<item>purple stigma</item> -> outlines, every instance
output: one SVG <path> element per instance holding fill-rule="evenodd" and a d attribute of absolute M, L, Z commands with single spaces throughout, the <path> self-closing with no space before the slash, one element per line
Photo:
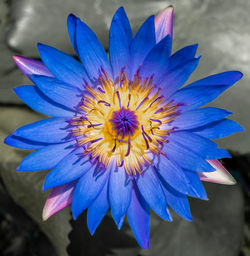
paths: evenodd
<path fill-rule="evenodd" d="M 119 111 L 114 111 L 111 119 L 110 120 L 112 124 L 112 128 L 116 131 L 117 135 L 118 136 L 122 135 L 122 139 L 123 138 L 128 135 L 133 135 L 135 131 L 138 127 L 138 122 L 137 117 L 134 112 L 124 108 L 123 106 Z"/>

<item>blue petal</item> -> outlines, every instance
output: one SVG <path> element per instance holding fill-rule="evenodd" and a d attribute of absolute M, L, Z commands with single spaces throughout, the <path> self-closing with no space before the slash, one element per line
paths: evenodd
<path fill-rule="evenodd" d="M 201 136 L 192 133 L 187 131 L 177 131 L 179 132 L 174 132 L 169 136 L 170 140 L 180 144 L 184 146 L 185 148 L 190 150 L 205 159 L 210 159 L 210 160 L 214 159 L 218 159 L 226 157 L 230 157 L 230 155 L 226 150 L 217 148 L 217 144 Z"/>
<path fill-rule="evenodd" d="M 103 68 L 110 78 L 112 78 L 112 73 L 110 63 L 109 63 L 107 55 L 104 49 L 94 33 L 87 25 L 78 19 L 77 18 L 76 40 L 79 57 L 85 68 L 87 72 L 90 79 L 94 80 L 98 79 L 98 78 L 101 73 L 100 73 Z"/>
<path fill-rule="evenodd" d="M 130 203 L 131 197 L 132 185 L 131 181 L 128 177 L 124 168 L 118 168 L 111 171 L 109 185 L 109 200 L 110 202 L 112 215 L 117 225 L 119 224 L 121 219 L 125 214 L 127 210 Z"/>
<path fill-rule="evenodd" d="M 5 138 L 4 143 L 13 147 L 24 149 L 38 149 L 43 147 L 49 144 L 45 143 L 41 143 L 28 140 L 24 139 L 25 138 L 18 137 L 12 134 L 9 135 L 9 136 Z"/>
<path fill-rule="evenodd" d="M 143 197 L 153 210 L 162 218 L 166 220 L 172 220 L 170 215 L 167 209 L 166 200 L 161 186 L 160 181 L 156 175 L 154 170 L 155 169 L 151 168 L 142 173 L 138 178 L 136 181 L 138 186 L 139 190 Z"/>
<path fill-rule="evenodd" d="M 161 182 L 164 181 L 168 184 L 173 188 L 183 194 L 187 194 L 188 192 L 188 184 L 189 180 L 186 177 L 183 169 L 178 166 L 169 160 L 165 157 L 161 157 L 161 158 L 157 167 L 157 172 L 159 175 Z"/>
<path fill-rule="evenodd" d="M 21 127 L 16 130 L 13 134 L 13 135 L 24 138 L 25 139 L 39 142 L 50 143 L 58 143 L 65 142 L 68 140 L 73 140 L 74 138 L 70 135 L 69 126 L 66 119 L 65 118 L 61 118 L 57 117 L 59 118 L 50 118 L 41 120 Z"/>
<path fill-rule="evenodd" d="M 195 57 L 172 70 L 162 75 L 162 79 L 161 77 L 159 82 L 163 89 L 162 91 L 163 97 L 164 95 L 167 99 L 168 98 L 187 81 L 189 77 L 196 68 L 198 66 L 200 57 Z"/>
<path fill-rule="evenodd" d="M 134 75 L 139 68 L 139 67 L 143 62 L 145 58 L 149 52 L 154 46 L 156 44 L 155 33 L 154 20 L 154 16 L 152 16 L 147 19 L 139 29 L 131 43 L 130 47 L 131 59 L 130 76 L 132 79 Z"/>
<path fill-rule="evenodd" d="M 186 62 L 194 58 L 195 55 L 198 47 L 198 44 L 194 44 L 194 45 L 187 46 L 181 49 L 176 52 L 170 57 L 169 64 L 169 70 L 172 70 L 179 66 L 184 64 Z"/>
<path fill-rule="evenodd" d="M 70 84 L 81 89 L 83 88 L 84 82 L 84 81 L 88 79 L 85 71 L 82 65 L 72 57 L 71 56 L 56 49 L 50 46 L 45 45 L 39 43 L 38 46 L 39 53 L 41 58 L 43 62 L 52 73 L 57 79 L 69 84 Z"/>
<path fill-rule="evenodd" d="M 173 121 L 171 125 L 173 125 L 176 129 L 181 130 L 185 130 L 192 129 L 206 125 L 210 124 L 210 123 L 218 121 L 225 118 L 227 116 L 233 114 L 230 112 L 222 109 L 210 107 L 205 107 L 207 108 L 197 109 L 185 112 L 176 117 Z"/>
<path fill-rule="evenodd" d="M 167 202 L 168 205 L 178 214 L 185 219 L 189 221 L 191 221 L 193 220 L 190 212 L 189 202 L 188 201 L 187 196 L 180 193 L 174 189 L 165 182 L 163 180 L 163 189 Z"/>
<path fill-rule="evenodd" d="M 116 81 L 118 76 L 120 72 L 124 67 L 126 71 L 127 70 L 129 62 L 129 46 L 131 42 L 133 36 L 132 35 L 132 31 L 130 26 L 129 21 L 123 7 L 120 7 L 116 12 L 113 18 L 111 25 L 109 39 L 109 51 L 110 61 L 112 66 L 114 79 Z"/>
<path fill-rule="evenodd" d="M 190 180 L 189 190 L 188 195 L 194 197 L 199 198 L 204 200 L 208 200 L 205 189 L 204 188 L 201 181 L 200 182 L 200 178 L 198 174 L 198 173 L 185 170 L 186 177 Z"/>
<path fill-rule="evenodd" d="M 92 235 L 96 232 L 95 231 L 101 222 L 103 218 L 106 214 L 109 208 L 108 193 L 108 182 L 106 182 L 101 192 L 90 206 L 88 209 L 87 216 L 87 223 L 89 231 Z"/>
<path fill-rule="evenodd" d="M 83 175 L 85 173 L 92 168 L 92 165 L 89 160 L 85 155 L 84 157 L 83 151 L 84 151 L 82 147 L 80 147 L 75 150 L 63 158 L 55 167 L 46 177 L 44 184 L 43 190 L 45 190 L 68 183 L 77 179 Z"/>
<path fill-rule="evenodd" d="M 149 246 L 149 242 L 150 220 L 150 208 L 141 195 L 138 189 L 134 183 L 134 185 L 132 191 L 132 196 L 130 205 L 128 209 L 127 214 L 128 221 L 137 241 L 142 248 L 147 249 Z"/>
<path fill-rule="evenodd" d="M 217 122 L 215 122 L 195 129 L 189 130 L 201 136 L 205 137 L 209 139 L 216 139 L 228 136 L 234 133 L 244 131 L 244 129 L 237 123 L 229 119 L 224 119 Z"/>
<path fill-rule="evenodd" d="M 216 98 L 223 92 L 228 88 L 228 85 L 215 85 L 211 86 L 187 86 L 182 89 L 178 90 L 176 93 L 171 96 L 172 101 L 173 99 L 173 104 L 177 104 L 179 103 L 183 104 L 177 109 L 181 110 L 186 111 L 201 107 L 202 106 L 208 103 Z"/>
<path fill-rule="evenodd" d="M 171 53 L 171 39 L 168 35 L 151 49 L 151 50 L 144 60 L 140 70 L 140 76 L 144 79 L 153 75 L 153 79 L 154 83 L 158 83 L 160 78 L 162 77 L 162 73 L 164 73 L 168 70 L 169 57 Z"/>
<path fill-rule="evenodd" d="M 187 87 L 197 86 L 201 86 L 218 85 L 226 85 L 231 86 L 235 83 L 242 78 L 243 74 L 241 72 L 237 71 L 228 71 L 226 72 L 225 72 L 209 76 L 200 80 L 194 82 L 188 85 Z"/>
<path fill-rule="evenodd" d="M 117 223 L 117 227 L 119 231 L 120 230 L 122 226 L 124 221 L 125 215 L 123 215 L 120 219 L 121 220 Z"/>
<path fill-rule="evenodd" d="M 76 186 L 73 198 L 72 207 L 73 218 L 75 219 L 87 208 L 88 208 L 101 192 L 106 182 L 109 175 L 109 171 L 103 169 L 96 173 L 95 168 L 96 167 L 93 168 L 88 170 L 85 174 L 78 182 Z"/>
<path fill-rule="evenodd" d="M 59 104 L 71 109 L 72 110 L 76 110 L 80 103 L 82 98 L 81 92 L 77 89 L 65 83 L 50 77 L 33 75 L 32 78 L 34 82 L 38 87 L 47 97 L 56 102 Z"/>
<path fill-rule="evenodd" d="M 78 54 L 78 51 L 76 43 L 76 31 L 77 19 L 78 19 L 75 15 L 71 14 L 70 14 L 67 19 L 67 25 L 69 37 L 72 45 L 76 53 Z"/>
<path fill-rule="evenodd" d="M 169 143 L 168 143 L 164 146 L 163 151 L 166 155 L 168 159 L 176 164 L 180 167 L 199 172 L 208 172 L 216 170 L 207 162 L 198 155 L 188 149 L 184 147 L 180 144 L 169 138 Z"/>
<path fill-rule="evenodd" d="M 17 170 L 18 171 L 35 171 L 51 169 L 52 168 L 61 160 L 74 149 L 73 146 L 76 142 L 70 142 L 66 143 L 56 144 L 46 146 L 30 154 L 22 161 Z"/>
<path fill-rule="evenodd" d="M 26 104 L 31 108 L 34 110 L 46 115 L 56 117 L 72 117 L 75 113 L 55 102 L 54 102 L 41 92 L 37 87 L 29 85 L 23 85 L 25 86 L 21 86 L 14 88 L 14 90 L 18 97 Z"/>

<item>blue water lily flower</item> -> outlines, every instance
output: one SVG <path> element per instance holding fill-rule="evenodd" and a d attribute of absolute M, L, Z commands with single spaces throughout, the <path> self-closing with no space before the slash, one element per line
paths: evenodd
<path fill-rule="evenodd" d="M 172 54 L 172 26 L 173 8 L 169 7 L 155 17 L 151 16 L 142 25 L 134 37 L 127 17 L 123 8 L 118 9 L 112 20 L 109 37 L 109 58 L 93 31 L 77 17 L 71 14 L 68 18 L 68 30 L 70 39 L 81 63 L 72 57 L 52 47 L 42 44 L 37 44 L 42 62 L 18 56 L 13 57 L 16 63 L 35 85 L 26 85 L 15 88 L 16 93 L 30 108 L 51 117 L 19 128 L 5 139 L 6 144 L 19 148 L 36 150 L 23 160 L 17 170 L 22 171 L 34 171 L 52 169 L 45 179 L 44 190 L 51 189 L 43 214 L 44 220 L 72 203 L 72 212 L 75 219 L 87 208 L 87 225 L 92 235 L 109 209 L 115 222 L 120 230 L 126 215 L 133 232 L 141 247 L 149 248 L 150 208 L 165 220 L 172 221 L 169 207 L 187 220 L 192 221 L 187 196 L 203 199 L 207 199 L 201 180 L 226 184 L 233 184 L 234 180 L 217 159 L 231 156 L 226 150 L 218 148 L 211 139 L 220 138 L 242 130 L 241 126 L 227 118 L 231 113 L 222 109 L 210 107 L 199 108 L 211 101 L 241 78 L 242 74 L 236 70 L 213 75 L 182 87 L 198 65 L 200 56 L 196 57 L 197 45 L 190 45 Z"/>

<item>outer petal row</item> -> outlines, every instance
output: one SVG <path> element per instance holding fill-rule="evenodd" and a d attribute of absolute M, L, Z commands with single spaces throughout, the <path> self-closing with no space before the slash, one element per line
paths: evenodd
<path fill-rule="evenodd" d="M 155 26 L 156 42 L 158 42 L 168 35 L 170 36 L 172 42 L 173 26 L 173 14 L 174 10 L 172 6 L 170 6 L 158 14 L 155 18 Z M 171 47 L 170 50 L 171 52 Z"/>
<path fill-rule="evenodd" d="M 25 158 L 24 159 L 19 166 L 17 170 L 18 171 L 37 171 L 50 169 L 57 165 L 62 159 L 74 149 L 75 141 L 71 141 L 66 143 L 54 144 L 46 146 L 32 153 Z"/>
<path fill-rule="evenodd" d="M 156 42 L 155 38 L 154 17 L 152 16 L 145 21 L 139 29 L 130 45 L 130 52 L 131 56 L 130 71 L 129 77 L 131 80 L 138 70 L 140 65 L 142 64 L 147 55 L 154 46 L 155 46 Z"/>
<path fill-rule="evenodd" d="M 208 161 L 216 170 L 216 171 L 209 173 L 199 173 L 200 179 L 203 181 L 211 182 L 216 183 L 228 185 L 232 185 L 236 183 L 235 179 L 232 176 L 218 160 L 208 160 Z"/>
<path fill-rule="evenodd" d="M 53 215 L 68 206 L 71 205 L 73 197 L 74 190 L 75 188 L 76 182 L 72 182 L 52 189 L 46 202 L 44 207 L 42 216 L 43 220 L 46 220 Z"/>
<path fill-rule="evenodd" d="M 87 80 L 87 76 L 85 71 L 82 65 L 72 57 L 71 56 L 56 49 L 50 46 L 38 43 L 38 48 L 40 55 L 40 56 L 43 62 L 50 71 L 57 79 L 69 84 L 70 84 L 81 89 L 83 89 L 84 81 Z"/>
<path fill-rule="evenodd" d="M 33 75 L 33 77 L 32 75 L 33 80 L 37 86 L 47 97 L 61 106 L 63 106 L 69 109 L 73 112 L 72 115 L 73 116 L 75 111 L 76 112 L 77 112 L 82 98 L 82 92 L 78 89 L 74 87 L 59 80 L 50 77 Z"/>
<path fill-rule="evenodd" d="M 59 104 L 50 99 L 44 94 L 35 86 L 27 85 L 23 85 L 25 86 L 20 86 L 15 88 L 14 90 L 18 97 L 27 105 L 34 110 L 46 115 L 56 117 L 70 117 L 74 116 L 74 111 L 71 110 L 62 105 Z"/>
<path fill-rule="evenodd" d="M 53 75 L 41 61 L 35 60 L 20 56 L 16 55 L 13 58 L 15 62 L 19 68 L 24 74 L 30 78 L 32 77 L 30 76 L 34 74 L 48 76 L 53 77 Z"/>
<path fill-rule="evenodd" d="M 129 206 L 131 200 L 132 186 L 132 181 L 128 177 L 124 169 L 125 168 L 116 168 L 112 170 L 111 171 L 109 183 L 109 197 L 111 208 L 112 215 L 115 221 L 118 226 L 123 223 L 122 222 L 122 218 L 126 213 Z"/>
<path fill-rule="evenodd" d="M 69 130 L 70 126 L 66 118 L 51 118 L 45 119 L 29 124 L 26 125 L 17 129 L 13 134 L 14 135 L 18 137 L 21 137 L 27 140 L 44 143 L 61 143 L 75 139 L 71 136 L 71 135 Z"/>

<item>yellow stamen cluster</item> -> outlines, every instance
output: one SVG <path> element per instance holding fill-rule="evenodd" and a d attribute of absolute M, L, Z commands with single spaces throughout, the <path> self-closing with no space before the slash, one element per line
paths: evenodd
<path fill-rule="evenodd" d="M 89 93 L 89 96 L 84 96 L 80 107 L 84 114 L 84 117 L 76 117 L 72 119 L 71 124 L 76 127 L 72 129 L 72 134 L 76 136 L 79 147 L 85 145 L 85 154 L 89 154 L 103 164 L 107 169 L 111 161 L 115 161 L 118 166 L 123 166 L 129 175 L 135 175 L 142 172 L 143 168 L 147 163 L 151 165 L 151 156 L 159 153 L 164 154 L 161 150 L 162 144 L 167 142 L 166 138 L 171 130 L 163 128 L 165 124 L 173 120 L 178 115 L 177 106 L 171 102 L 164 103 L 164 98 L 160 94 L 160 89 L 157 90 L 152 83 L 152 79 L 146 79 L 142 82 L 138 74 L 134 77 L 133 83 L 128 80 L 125 73 L 121 71 L 118 83 L 116 84 L 108 77 L 106 73 L 100 77 L 101 84 L 100 88 L 95 89 L 86 84 L 86 89 Z M 138 127 L 132 135 L 118 136 L 112 125 L 111 119 L 114 111 L 118 111 L 122 108 L 128 109 L 136 115 L 138 122 Z"/>

